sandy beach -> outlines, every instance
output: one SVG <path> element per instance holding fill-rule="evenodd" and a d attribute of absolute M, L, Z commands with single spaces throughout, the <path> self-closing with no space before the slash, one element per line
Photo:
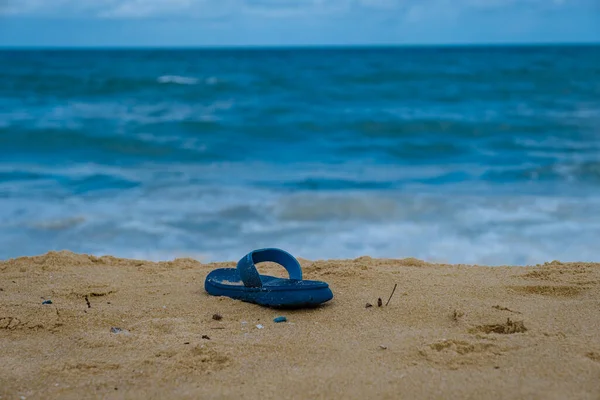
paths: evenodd
<path fill-rule="evenodd" d="M 0 395 L 2 399 L 75 399 L 92 398 L 163 399 L 167 398 L 354 399 L 600 399 L 600 264 L 555 262 L 529 267 L 496 267 L 430 264 L 416 259 L 373 259 L 367 256 L 352 260 L 301 261 L 306 278 L 328 281 L 336 297 L 320 308 L 305 310 L 276 310 L 207 295 L 203 290 L 204 277 L 214 268 L 236 265 L 232 262 L 204 264 L 189 258 L 160 263 L 57 252 L 0 262 Z M 283 268 L 261 264 L 260 272 L 285 277 Z M 276 316 L 287 316 L 287 322 L 273 323 Z M 386 307 L 394 285 L 399 285 Z"/>

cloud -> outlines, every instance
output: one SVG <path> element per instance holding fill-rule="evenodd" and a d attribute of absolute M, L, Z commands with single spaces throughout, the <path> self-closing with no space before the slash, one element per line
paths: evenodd
<path fill-rule="evenodd" d="M 0 13 L 6 16 L 34 16 L 38 17 L 80 14 L 86 14 L 90 15 L 95 13 L 99 7 L 103 7 L 110 6 L 110 3 L 115 3 L 119 1 L 115 0 L 101 0 L 97 2 L 93 0 L 82 0 L 78 1 L 70 0 L 0 0 Z"/>
<path fill-rule="evenodd" d="M 143 18 L 157 15 L 182 14 L 191 9 L 193 5 L 192 0 L 154 0 L 150 1 L 144 0 L 129 0 L 113 4 L 105 9 L 99 11 L 97 15 L 102 18 Z"/>
<path fill-rule="evenodd" d="M 392 15 L 403 16 L 410 20 L 424 20 L 430 15 L 440 16 L 445 14 L 452 16 L 462 12 L 475 11 L 485 12 L 506 8 L 526 10 L 539 10 L 560 7 L 577 7 L 598 4 L 596 0 L 376 0 L 0 0 L 0 14 L 6 16 L 26 16 L 60 18 L 73 16 L 106 19 L 131 19 L 176 17 L 201 19 L 219 16 L 238 16 L 242 15 L 281 18 L 300 16 L 318 16 L 329 15 L 340 16 L 364 12 L 384 12 Z"/>

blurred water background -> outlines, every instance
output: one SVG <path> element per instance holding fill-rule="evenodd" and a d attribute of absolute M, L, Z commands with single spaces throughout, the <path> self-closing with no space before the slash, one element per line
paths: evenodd
<path fill-rule="evenodd" d="M 2 50 L 0 56 L 0 259 L 61 250 L 160 260 L 191 256 L 203 261 L 236 260 L 254 248 L 276 246 L 308 259 L 371 257 L 415 257 L 432 261 L 496 264 L 532 264 L 556 259 L 600 261 L 600 46 L 492 47 L 155 50 Z"/>

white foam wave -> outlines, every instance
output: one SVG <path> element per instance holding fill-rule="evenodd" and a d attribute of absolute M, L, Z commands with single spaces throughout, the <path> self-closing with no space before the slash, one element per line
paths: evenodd
<path fill-rule="evenodd" d="M 100 102 L 96 103 L 80 102 L 72 102 L 57 105 L 48 110 L 43 110 L 35 121 L 35 126 L 39 128 L 59 128 L 76 129 L 85 126 L 86 119 L 104 119 L 116 124 L 123 124 L 132 123 L 147 124 L 167 122 L 190 121 L 219 121 L 219 112 L 225 111 L 233 107 L 233 100 L 228 101 L 218 101 L 206 104 L 189 104 L 173 102 L 168 102 L 147 104 L 131 102 Z"/>
<path fill-rule="evenodd" d="M 167 84 L 169 83 L 185 85 L 195 85 L 199 83 L 199 79 L 191 77 L 180 76 L 176 75 L 163 75 L 165 76 L 161 76 L 156 80 L 160 83 Z"/>
<path fill-rule="evenodd" d="M 600 234 L 600 202 L 595 196 L 539 196 L 519 194 L 478 195 L 443 192 L 416 195 L 403 192 L 366 192 L 294 193 L 257 189 L 245 186 L 243 178 L 232 179 L 224 186 L 222 176 L 235 176 L 236 165 L 222 164 L 193 168 L 177 165 L 123 169 L 122 175 L 136 174 L 145 185 L 113 195 L 99 193 L 92 196 L 67 195 L 60 187 L 54 192 L 44 187 L 44 196 L 38 197 L 34 188 L 8 193 L 9 197 L 0 198 L 0 241 L 6 244 L 0 251 L 0 258 L 42 253 L 55 248 L 136 258 L 169 259 L 186 253 L 212 261 L 236 260 L 251 249 L 271 246 L 283 248 L 298 256 L 310 259 L 351 258 L 366 255 L 377 257 L 415 257 L 432 261 L 491 264 L 531 264 L 559 259 L 565 261 L 583 260 L 598 261 L 600 257 L 595 241 Z M 62 172 L 70 176 L 85 176 L 105 167 L 85 164 Z M 264 172 L 250 168 L 255 175 Z M 191 179 L 201 176 L 202 183 Z"/>

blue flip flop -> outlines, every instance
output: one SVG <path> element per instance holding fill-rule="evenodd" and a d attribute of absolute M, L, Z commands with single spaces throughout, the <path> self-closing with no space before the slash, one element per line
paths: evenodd
<path fill-rule="evenodd" d="M 205 279 L 205 289 L 210 295 L 219 296 L 224 296 L 269 307 L 288 307 L 293 308 L 315 306 L 333 299 L 333 294 L 327 283 L 319 281 L 303 280 L 301 267 L 299 263 L 291 254 L 276 248 L 266 248 L 252 251 L 242 258 L 237 264 L 237 268 L 222 268 L 211 271 Z M 262 262 L 275 262 L 284 267 L 289 272 L 289 279 L 259 274 L 255 265 Z"/>

